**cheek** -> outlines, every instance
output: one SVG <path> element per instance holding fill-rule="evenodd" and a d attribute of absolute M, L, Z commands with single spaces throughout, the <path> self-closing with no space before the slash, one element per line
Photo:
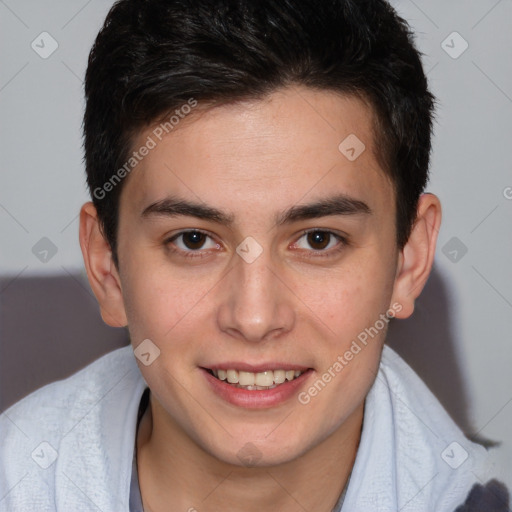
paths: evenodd
<path fill-rule="evenodd" d="M 384 262 L 375 257 L 354 255 L 353 261 L 348 261 L 337 269 L 332 269 L 315 279 L 309 278 L 301 283 L 297 283 L 298 295 L 305 298 L 304 303 L 324 325 L 330 338 L 335 338 L 341 347 L 365 328 L 374 324 L 381 314 L 387 312 L 393 289 L 393 269 L 388 262 Z"/>
<path fill-rule="evenodd" d="M 322 359 L 322 366 L 313 385 L 307 389 L 303 399 L 314 416 L 323 418 L 323 428 L 330 430 L 337 428 L 354 409 L 362 403 L 373 382 L 378 369 L 382 347 L 390 320 L 385 315 L 390 306 L 394 273 L 392 264 L 369 252 L 367 257 L 359 256 L 357 261 L 343 268 L 343 272 L 335 274 L 324 291 L 323 311 L 325 322 L 329 327 L 328 346 Z"/>
<path fill-rule="evenodd" d="M 164 343 L 171 338 L 176 339 L 174 333 L 178 330 L 182 330 L 190 317 L 201 315 L 204 308 L 205 298 L 215 284 L 211 276 L 204 278 L 194 278 L 188 275 L 186 271 L 172 271 L 170 266 L 148 261 L 138 262 L 134 259 L 131 265 L 127 266 L 125 275 L 130 277 L 123 282 L 123 295 L 130 332 L 134 334 L 133 341 L 141 337 L 149 337 Z"/>

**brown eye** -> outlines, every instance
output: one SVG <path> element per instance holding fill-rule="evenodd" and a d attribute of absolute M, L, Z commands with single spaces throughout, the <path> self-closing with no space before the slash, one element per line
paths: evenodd
<path fill-rule="evenodd" d="M 318 250 L 323 250 L 328 246 L 332 236 L 332 234 L 328 232 L 322 231 L 312 231 L 307 234 L 307 242 L 313 249 Z"/>
<path fill-rule="evenodd" d="M 304 257 L 329 257 L 334 256 L 346 248 L 349 244 L 348 238 L 328 230 L 318 229 L 311 229 L 303 232 L 301 237 L 295 242 L 294 247 L 295 248 L 301 249 L 301 252 Z"/>
<path fill-rule="evenodd" d="M 220 245 L 213 240 L 211 236 L 204 232 L 197 230 L 189 230 L 178 233 L 165 241 L 165 245 L 170 247 L 172 251 L 178 254 L 186 256 L 198 256 L 202 255 L 211 249 L 220 249 Z"/>
<path fill-rule="evenodd" d="M 199 249 L 203 246 L 205 241 L 207 237 L 204 233 L 196 231 L 189 231 L 181 235 L 183 238 L 183 243 L 187 248 L 192 250 Z"/>

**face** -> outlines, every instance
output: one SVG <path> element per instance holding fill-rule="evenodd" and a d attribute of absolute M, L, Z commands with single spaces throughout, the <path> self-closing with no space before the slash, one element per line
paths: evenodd
<path fill-rule="evenodd" d="M 152 128 L 141 134 L 134 147 L 143 146 L 150 136 L 157 143 L 127 179 L 121 195 L 118 239 L 119 275 L 125 312 L 134 348 L 147 338 L 161 352 L 149 366 L 138 363 L 158 405 L 153 412 L 164 423 L 183 430 L 198 446 L 218 459 L 240 465 L 247 450 L 255 450 L 262 463 L 275 464 L 294 460 L 339 430 L 362 404 L 376 373 L 389 316 L 400 311 L 393 294 L 399 254 L 395 242 L 395 198 L 392 185 L 376 161 L 371 110 L 359 100 L 330 93 L 296 88 L 279 90 L 266 99 L 219 107 L 185 119 L 160 141 Z M 226 382 L 230 380 L 253 384 L 257 389 Z"/>

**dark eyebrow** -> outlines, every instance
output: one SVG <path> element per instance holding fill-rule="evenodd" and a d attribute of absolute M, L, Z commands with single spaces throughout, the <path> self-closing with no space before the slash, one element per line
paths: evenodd
<path fill-rule="evenodd" d="M 234 220 L 234 216 L 226 213 L 216 208 L 199 203 L 177 198 L 171 196 L 151 204 L 142 211 L 141 217 L 148 217 L 152 215 L 163 216 L 188 216 L 210 221 L 229 226 L 233 224 Z"/>
<path fill-rule="evenodd" d="M 364 202 L 343 194 L 340 194 L 308 204 L 294 206 L 277 216 L 275 221 L 277 226 L 303 220 L 339 215 L 373 214 L 371 208 Z"/>
<path fill-rule="evenodd" d="M 366 203 L 343 194 L 319 200 L 309 204 L 294 206 L 276 215 L 275 222 L 277 226 L 304 220 L 339 215 L 372 214 L 372 211 Z M 142 211 L 141 217 L 148 217 L 153 215 L 162 216 L 188 216 L 225 225 L 229 227 L 234 223 L 234 216 L 216 208 L 203 204 L 189 201 L 171 196 L 151 204 Z"/>

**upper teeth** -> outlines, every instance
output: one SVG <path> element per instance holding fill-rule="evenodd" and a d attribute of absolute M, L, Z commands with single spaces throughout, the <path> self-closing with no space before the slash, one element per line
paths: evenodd
<path fill-rule="evenodd" d="M 220 369 L 218 370 L 212 370 L 216 377 L 221 380 L 226 380 L 230 383 L 235 384 L 239 384 L 245 386 L 270 386 L 274 384 L 281 384 L 286 380 L 290 381 L 301 375 L 302 372 L 298 370 L 273 370 L 255 373 L 242 371 L 232 369 L 224 370 Z"/>

